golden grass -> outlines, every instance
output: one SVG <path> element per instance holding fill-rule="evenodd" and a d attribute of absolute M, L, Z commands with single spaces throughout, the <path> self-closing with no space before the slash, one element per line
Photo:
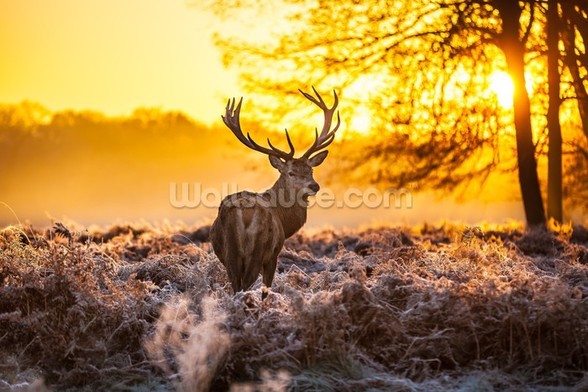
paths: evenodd
<path fill-rule="evenodd" d="M 192 229 L 115 226 L 106 231 L 91 233 L 57 224 L 46 230 L 17 226 L 0 230 L 0 389 L 13 390 L 32 386 L 57 390 L 173 390 L 190 391 L 221 390 L 249 391 L 300 390 L 342 391 L 371 390 L 425 391 L 438 390 L 568 390 L 588 383 L 588 232 L 582 227 L 530 232 L 514 227 L 465 227 L 454 225 L 414 228 L 372 228 L 350 232 L 324 231 L 309 237 L 299 233 L 287 241 L 269 297 L 262 303 L 258 281 L 251 291 L 232 296 L 225 272 L 207 242 L 207 228 Z"/>

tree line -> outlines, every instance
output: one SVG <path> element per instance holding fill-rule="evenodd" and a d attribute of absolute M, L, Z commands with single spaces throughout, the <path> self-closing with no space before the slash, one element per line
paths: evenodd
<path fill-rule="evenodd" d="M 270 27 L 265 39 L 220 31 L 216 42 L 223 51 L 226 65 L 238 67 L 244 87 L 249 93 L 278 98 L 269 105 L 276 118 L 292 105 L 291 94 L 302 84 L 338 88 L 344 101 L 346 90 L 360 90 L 362 99 L 346 101 L 351 108 L 365 107 L 370 111 L 372 130 L 368 150 L 352 155 L 352 167 L 370 181 L 400 187 L 412 184 L 431 189 L 451 189 L 475 179 L 483 180 L 495 172 L 516 170 L 528 226 L 544 226 L 549 218 L 562 222 L 564 193 L 577 204 L 587 204 L 588 164 L 588 53 L 588 10 L 584 0 L 412 0 L 359 2 L 350 0 L 282 0 L 271 8 L 259 0 L 209 1 L 207 5 L 226 22 L 246 12 L 263 17 L 278 9 L 284 20 L 279 22 L 290 27 Z M 507 71 L 514 84 L 512 108 L 502 108 L 488 92 L 489 77 L 497 68 Z M 547 159 L 547 188 L 542 192 L 538 160 Z"/>

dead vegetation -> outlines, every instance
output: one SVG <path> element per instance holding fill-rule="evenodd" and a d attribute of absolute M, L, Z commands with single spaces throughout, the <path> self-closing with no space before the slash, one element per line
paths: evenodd
<path fill-rule="evenodd" d="M 163 228 L 116 226 L 104 232 L 89 232 L 57 224 L 45 231 L 29 227 L 6 227 L 0 235 L 0 391 L 44 390 L 43 382 L 50 390 L 203 391 L 207 390 L 264 391 L 290 390 L 369 391 L 586 390 L 588 382 L 588 236 L 584 227 L 554 232 L 527 232 L 515 227 L 484 228 L 456 226 L 410 228 L 375 228 L 354 232 L 324 231 L 310 237 L 300 233 L 287 241 L 269 297 L 261 302 L 259 280 L 250 291 L 232 296 L 228 279 L 207 241 L 207 228 Z"/>

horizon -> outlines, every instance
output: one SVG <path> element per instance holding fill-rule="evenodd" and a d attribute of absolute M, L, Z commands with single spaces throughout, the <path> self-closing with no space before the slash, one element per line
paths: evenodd
<path fill-rule="evenodd" d="M 157 107 L 163 110 L 178 110 L 201 122 L 210 125 L 218 120 L 218 107 L 222 108 L 228 95 L 237 95 L 240 90 L 235 72 L 223 67 L 220 53 L 211 40 L 218 23 L 212 15 L 196 7 L 190 7 L 185 1 L 149 2 L 134 0 L 121 3 L 114 0 L 90 3 L 61 0 L 40 3 L 30 0 L 15 2 L 0 0 L 0 37 L 0 56 L 5 59 L 0 66 L 0 102 L 17 103 L 27 100 L 40 103 L 52 111 L 75 110 L 93 110 L 112 116 L 126 116 L 139 107 Z"/>
<path fill-rule="evenodd" d="M 169 224 L 204 225 L 214 220 L 221 198 L 236 190 L 261 191 L 270 187 L 279 174 L 267 164 L 267 158 L 243 147 L 222 124 L 207 125 L 197 122 L 185 123 L 181 116 L 183 112 L 168 112 L 148 108 L 135 111 L 133 116 L 112 117 L 95 112 L 71 111 L 51 113 L 42 118 L 32 113 L 22 115 L 37 122 L 12 125 L 0 123 L 0 127 L 10 127 L 18 131 L 7 133 L 13 137 L 20 134 L 25 139 L 3 139 L 18 148 L 8 147 L 11 153 L 4 156 L 4 165 L 13 167 L 0 181 L 0 226 L 28 222 L 36 226 L 49 226 L 56 221 L 67 222 L 85 227 L 147 222 L 156 226 Z M 338 163 L 337 152 L 344 144 L 340 142 L 333 145 L 334 155 L 314 174 L 321 185 L 321 198 L 314 198 L 304 229 L 309 231 L 325 228 L 355 228 L 363 226 L 435 224 L 450 221 L 473 225 L 488 223 L 507 224 L 524 219 L 521 202 L 504 193 L 499 200 L 489 192 L 493 186 L 464 202 L 458 202 L 458 194 L 442 197 L 431 192 L 420 192 L 416 189 L 400 190 L 399 199 L 392 192 L 388 207 L 373 203 L 369 198 L 364 201 L 357 195 L 366 194 L 386 201 L 386 190 L 373 185 L 332 181 L 331 172 Z M 186 201 L 186 195 L 171 193 L 171 184 L 190 187 L 191 200 Z M 208 195 L 214 198 L 191 209 L 189 202 Z M 334 199 L 333 204 L 319 204 L 324 197 Z M 136 140 L 132 151 L 128 150 L 128 140 Z M 357 194 L 345 201 L 346 190 Z M 411 199 L 409 204 L 402 196 L 407 190 Z M 192 190 L 197 184 L 201 187 L 199 193 Z M 42 110 L 30 103 L 32 110 Z M 19 114 L 19 105 L 12 108 Z"/>
<path fill-rule="evenodd" d="M 86 146 L 82 139 L 79 146 L 66 145 L 72 149 L 81 148 L 86 154 L 63 149 L 53 155 L 45 150 L 39 161 L 29 162 L 30 157 L 20 155 L 20 161 L 6 161 L 9 169 L 0 192 L 0 223 L 22 221 L 50 224 L 51 219 L 74 221 L 86 225 L 125 221 L 172 221 L 195 222 L 214 218 L 215 210 L 192 214 L 170 207 L 169 184 L 201 182 L 203 186 L 220 186 L 220 179 L 226 183 L 239 179 L 239 189 L 259 189 L 270 186 L 275 177 L 266 160 L 250 152 L 231 137 L 219 120 L 228 98 L 246 95 L 248 101 L 246 122 L 256 118 L 263 126 L 268 119 L 258 115 L 269 105 L 258 95 L 241 93 L 243 85 L 235 65 L 223 64 L 222 50 L 215 46 L 213 37 L 223 25 L 229 31 L 236 26 L 222 24 L 211 12 L 182 0 L 152 2 L 107 0 L 99 3 L 82 3 L 71 0 L 38 3 L 31 0 L 15 2 L 0 0 L 0 36 L 10 38 L 0 40 L 0 56 L 8 61 L 0 63 L 0 104 L 22 106 L 24 102 L 41 105 L 51 114 L 83 113 L 88 112 L 103 115 L 106 121 L 130 119 L 138 113 L 181 113 L 198 126 L 223 131 L 216 142 L 200 145 L 192 139 L 193 151 L 186 150 L 182 140 L 167 147 L 162 139 L 132 154 L 140 156 L 136 161 L 126 162 L 124 146 L 96 153 L 97 146 Z M 496 181 L 477 194 L 472 191 L 461 204 L 453 191 L 440 196 L 434 192 L 415 190 L 415 207 L 409 211 L 320 210 L 310 212 L 306 228 L 355 226 L 393 222 L 409 224 L 455 220 L 470 224 L 485 222 L 500 223 L 525 219 L 519 192 L 512 173 L 507 173 L 500 182 Z M 368 100 L 370 91 L 380 89 L 386 84 L 371 74 L 350 85 L 342 104 L 343 125 L 335 144 L 355 139 L 357 135 L 367 136 L 377 126 L 364 102 Z M 511 113 L 513 84 L 507 72 L 494 69 L 483 92 L 495 97 L 503 116 Z M 306 122 L 303 128 L 289 112 L 274 129 L 301 129 L 297 136 L 304 143 L 322 115 L 317 111 L 309 112 L 303 101 L 296 101 Z M 317 178 L 327 182 L 331 176 L 327 168 L 336 166 L 334 153 L 317 172 Z M 588 218 L 583 211 L 569 210 L 566 219 L 586 224 Z M 67 170 L 68 179 L 51 179 L 52 171 Z M 462 68 L 456 74 L 456 83 L 468 79 L 468 73 Z M 104 198 L 107 213 L 104 217 L 96 213 Z M 209 162 L 199 161 L 188 154 L 209 156 Z M 122 143 L 113 136 L 97 143 Z M 356 139 L 358 144 L 369 143 L 368 138 Z M 105 189 L 114 189 L 116 194 L 105 194 Z M 84 131 L 84 126 L 72 120 L 75 126 Z M 266 135 L 263 127 L 254 131 Z M 104 177 L 105 167 L 112 171 Z M 530 89 L 534 78 L 528 77 Z M 145 166 L 158 174 L 153 176 Z M 250 38 L 257 38 L 252 29 Z M 209 169 L 218 164 L 219 170 Z M 504 132 L 514 131 L 506 126 Z"/>

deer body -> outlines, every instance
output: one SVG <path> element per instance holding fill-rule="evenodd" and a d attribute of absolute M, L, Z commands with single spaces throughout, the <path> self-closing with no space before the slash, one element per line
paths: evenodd
<path fill-rule="evenodd" d="M 247 146 L 268 155 L 271 165 L 280 172 L 280 176 L 273 186 L 265 192 L 259 193 L 244 191 L 227 196 L 221 203 L 217 217 L 211 228 L 211 242 L 217 256 L 226 269 L 234 292 L 248 289 L 255 281 L 261 271 L 263 284 L 262 298 L 266 298 L 267 290 L 271 286 L 277 265 L 278 256 L 286 239 L 298 231 L 306 222 L 308 202 L 308 197 L 317 194 L 319 186 L 313 178 L 313 167 L 320 165 L 327 156 L 327 151 L 317 152 L 330 144 L 340 123 L 339 117 L 336 127 L 330 132 L 331 121 L 337 104 L 337 94 L 333 108 L 327 108 L 321 97 L 313 88 L 319 100 L 301 91 L 304 96 L 320 107 L 325 112 L 325 124 L 320 136 L 316 130 L 315 142 L 301 158 L 294 158 L 294 148 L 286 130 L 290 152 L 286 153 L 274 147 L 268 139 L 269 149 L 256 144 L 248 133 L 246 138 L 240 128 L 238 119 L 242 100 L 235 109 L 234 102 L 227 104 L 224 122 L 240 141 Z"/>
<path fill-rule="evenodd" d="M 223 201 L 219 209 L 219 214 L 211 229 L 211 239 L 216 254 L 226 269 L 232 286 L 235 292 L 248 288 L 255 282 L 261 270 L 264 283 L 270 285 L 277 265 L 277 258 L 285 240 L 284 230 L 278 215 L 273 212 L 261 195 L 245 192 L 241 192 L 234 197 L 230 196 Z"/>

